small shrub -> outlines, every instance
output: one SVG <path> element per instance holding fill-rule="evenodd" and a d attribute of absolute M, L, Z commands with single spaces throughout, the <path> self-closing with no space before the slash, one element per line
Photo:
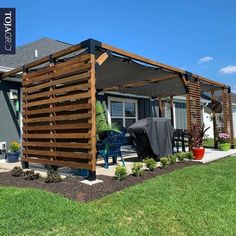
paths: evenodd
<path fill-rule="evenodd" d="M 192 152 L 186 152 L 185 158 L 190 160 L 194 159 L 194 156 Z"/>
<path fill-rule="evenodd" d="M 164 168 L 169 165 L 170 161 L 169 163 L 169 158 L 167 157 L 162 157 L 161 159 L 160 157 L 161 167 Z"/>
<path fill-rule="evenodd" d="M 10 144 L 10 151 L 13 152 L 18 152 L 20 149 L 20 144 L 18 142 L 14 141 L 13 140 Z"/>
<path fill-rule="evenodd" d="M 46 170 L 51 171 L 49 170 L 56 171 L 58 170 L 58 166 L 45 164 L 46 165 L 43 165 Z"/>
<path fill-rule="evenodd" d="M 132 167 L 132 173 L 134 176 L 138 176 L 142 175 L 143 171 L 142 169 L 143 165 L 144 164 L 137 162 L 139 163 L 134 163 Z"/>
<path fill-rule="evenodd" d="M 172 155 L 168 157 L 169 159 L 169 163 L 172 164 L 172 165 L 176 163 L 176 159 L 177 159 L 176 155 Z"/>
<path fill-rule="evenodd" d="M 58 183 L 62 181 L 62 179 L 58 172 L 59 171 L 50 170 L 48 171 L 47 172 L 47 176 L 45 180 L 45 183 Z"/>
<path fill-rule="evenodd" d="M 24 175 L 23 169 L 20 167 L 15 166 L 11 171 L 11 175 L 15 177 L 19 177 Z"/>
<path fill-rule="evenodd" d="M 115 172 L 115 176 L 117 180 L 122 181 L 126 178 L 127 174 L 127 168 L 124 166 L 119 165 L 117 166 L 116 167 Z"/>
<path fill-rule="evenodd" d="M 183 158 L 186 158 L 186 153 L 184 152 L 180 152 L 176 154 L 177 157 L 180 162 L 181 162 L 185 159 Z"/>
<path fill-rule="evenodd" d="M 34 180 L 39 178 L 39 173 L 35 173 L 34 170 L 28 170 L 24 172 L 25 180 Z"/>
<path fill-rule="evenodd" d="M 147 159 L 146 159 L 142 162 L 144 162 L 147 169 L 151 171 L 152 171 L 156 168 L 157 164 L 157 163 L 153 158 L 149 158 Z"/>

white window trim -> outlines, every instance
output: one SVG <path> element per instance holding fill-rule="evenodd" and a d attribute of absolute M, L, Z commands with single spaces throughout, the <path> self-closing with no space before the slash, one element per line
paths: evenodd
<path fill-rule="evenodd" d="M 113 116 L 113 118 L 119 118 L 123 119 L 123 125 L 125 128 L 125 119 L 135 119 L 137 123 L 138 119 L 138 104 L 137 99 L 131 99 L 123 98 L 113 97 L 109 96 L 108 99 L 108 109 L 107 114 L 109 123 L 111 123 L 111 101 L 115 101 L 122 102 L 123 104 L 123 116 Z M 125 117 L 125 108 L 124 103 L 127 102 L 131 102 L 135 103 L 136 110 L 135 115 L 135 117 Z"/>

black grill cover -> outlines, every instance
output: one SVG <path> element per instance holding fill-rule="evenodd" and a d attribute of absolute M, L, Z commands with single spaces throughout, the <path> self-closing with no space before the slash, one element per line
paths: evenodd
<path fill-rule="evenodd" d="M 168 119 L 164 118 L 147 118 L 140 120 L 135 123 L 128 128 L 128 131 L 131 136 L 136 147 L 137 152 L 139 159 L 143 159 L 147 157 L 155 157 L 156 159 L 160 159 L 160 157 L 166 156 L 172 154 L 172 141 L 173 137 L 174 129 Z"/>

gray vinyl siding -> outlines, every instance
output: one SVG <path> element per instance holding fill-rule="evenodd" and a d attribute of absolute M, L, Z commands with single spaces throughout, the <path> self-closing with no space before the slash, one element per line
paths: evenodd
<path fill-rule="evenodd" d="M 187 116 L 186 107 L 186 103 L 178 102 L 173 103 L 175 104 L 175 128 L 178 129 L 187 129 Z"/>
<path fill-rule="evenodd" d="M 152 104 L 150 99 L 142 98 L 138 98 L 138 119 L 142 119 L 150 117 L 154 116 L 153 115 L 152 108 Z"/>
<path fill-rule="evenodd" d="M 20 92 L 20 83 L 5 81 L 0 81 L 0 142 L 5 142 L 7 143 L 7 147 L 9 147 L 9 143 L 13 140 L 20 141 L 21 132 L 20 121 L 20 112 L 18 112 L 17 113 L 15 104 L 13 100 L 10 100 L 9 93 L 10 95 L 10 90 L 13 89 L 18 91 L 18 98 L 19 102 L 21 101 Z M 19 109 L 21 108 L 21 104 L 19 104 Z"/>

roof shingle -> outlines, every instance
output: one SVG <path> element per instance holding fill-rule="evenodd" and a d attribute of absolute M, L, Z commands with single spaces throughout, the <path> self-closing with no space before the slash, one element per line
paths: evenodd
<path fill-rule="evenodd" d="M 16 48 L 16 54 L 10 55 L 0 55 L 0 66 L 4 67 L 15 68 L 22 66 L 31 62 L 37 59 L 39 59 L 63 49 L 67 48 L 72 45 L 71 44 L 52 39 L 48 38 L 43 38 L 38 40 L 31 43 L 20 46 Z M 36 59 L 35 54 L 35 50 L 39 51 L 38 52 L 38 56 Z"/>

